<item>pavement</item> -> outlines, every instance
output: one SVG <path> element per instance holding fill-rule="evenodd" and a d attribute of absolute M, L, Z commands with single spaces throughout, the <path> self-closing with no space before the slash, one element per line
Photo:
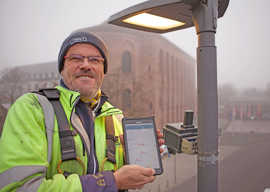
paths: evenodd
<path fill-rule="evenodd" d="M 268 162 L 270 162 L 270 155 L 269 151 L 270 145 L 270 121 L 247 121 L 243 122 L 239 121 L 233 121 L 223 133 L 220 139 L 219 152 L 220 150 L 219 161 L 218 192 L 263 192 L 266 188 L 270 188 L 270 166 L 268 166 Z M 173 187 L 168 189 L 167 192 L 177 192 L 181 191 L 188 192 L 197 192 L 197 175 L 189 174 L 189 178 L 184 181 L 179 182 Z"/>
<path fill-rule="evenodd" d="M 270 121 L 268 120 L 259 121 L 257 120 L 235 120 L 234 122 L 233 120 L 225 130 L 225 133 L 229 133 L 227 132 L 234 133 L 270 133 Z"/>

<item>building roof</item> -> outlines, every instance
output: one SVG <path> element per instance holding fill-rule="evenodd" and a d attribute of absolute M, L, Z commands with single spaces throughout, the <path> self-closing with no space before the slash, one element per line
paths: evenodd
<path fill-rule="evenodd" d="M 264 95 L 260 96 L 256 95 L 258 96 L 242 96 L 232 97 L 231 100 L 232 103 L 270 103 L 269 99 L 268 97 Z"/>
<path fill-rule="evenodd" d="M 117 26 L 105 23 L 102 23 L 102 24 L 91 27 L 79 29 L 75 31 L 82 30 L 97 33 L 103 37 L 105 41 L 109 37 L 105 35 L 102 35 L 102 33 L 123 33 L 136 36 L 136 37 L 140 36 L 140 39 L 147 39 L 147 41 L 141 41 L 144 42 L 151 43 L 157 41 L 164 43 L 171 46 L 185 55 L 189 58 L 193 60 L 194 60 L 192 57 L 180 48 L 175 45 L 175 44 L 164 37 L 162 35 L 154 33 L 141 31 Z M 39 74 L 50 73 L 54 71 L 58 73 L 57 61 L 50 61 L 52 62 L 47 62 L 39 63 L 37 68 L 37 64 L 32 64 L 16 67 L 14 69 L 16 68 L 22 70 L 23 72 L 35 74 Z M 156 41 L 151 41 L 154 40 Z"/>
<path fill-rule="evenodd" d="M 49 73 L 53 71 L 57 72 L 58 73 L 57 61 L 52 61 L 50 62 L 39 63 L 38 66 L 38 68 L 36 64 L 34 64 L 26 65 L 18 67 L 21 70 L 27 73 L 36 73 L 34 74 L 43 73 L 47 73 L 45 72 Z"/>
<path fill-rule="evenodd" d="M 159 34 L 151 32 L 140 31 L 138 30 L 128 28 L 120 27 L 115 25 L 104 23 L 102 23 L 102 24 L 86 28 L 82 28 L 75 31 L 87 31 L 101 34 L 102 38 L 104 38 L 105 41 L 107 37 L 108 38 L 110 37 L 108 36 L 102 36 L 101 32 L 104 33 L 122 33 L 137 36 L 135 37 L 140 37 L 142 43 L 143 42 L 152 43 L 156 41 L 159 41 L 163 43 L 171 45 L 174 49 L 176 49 L 191 59 L 194 59 L 190 55 L 177 46 L 172 42 L 163 36 Z M 145 41 L 143 40 L 144 38 L 145 40 Z"/>

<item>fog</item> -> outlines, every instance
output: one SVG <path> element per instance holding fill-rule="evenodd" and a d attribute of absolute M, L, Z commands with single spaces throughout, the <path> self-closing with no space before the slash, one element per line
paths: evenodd
<path fill-rule="evenodd" d="M 216 36 L 218 76 L 219 90 L 219 147 L 218 154 L 219 172 L 218 181 L 220 192 L 245 192 L 264 191 L 264 189 L 269 188 L 270 166 L 265 166 L 270 160 L 269 148 L 270 142 L 270 105 L 269 101 L 270 91 L 270 70 L 269 55 L 270 29 L 268 20 L 270 16 L 270 0 L 255 1 L 249 0 L 230 0 L 230 4 L 224 16 L 218 20 L 218 26 Z M 114 1 L 106 0 L 93 1 L 89 0 L 0 0 L 0 20 L 1 26 L 0 39 L 1 43 L 0 50 L 0 78 L 2 68 L 57 61 L 58 52 L 62 42 L 72 31 L 83 28 L 101 24 L 112 15 L 121 10 L 146 0 L 118 0 Z M 170 192 L 182 191 L 189 192 L 197 191 L 197 156 L 193 155 L 176 154 L 164 160 L 164 171 L 163 176 L 158 176 L 155 182 L 145 187 L 144 191 L 166 191 L 171 188 Z M 162 35 L 187 53 L 196 59 L 197 36 L 194 27 L 180 31 L 172 32 Z M 16 93 L 18 83 L 23 82 L 20 78 L 21 72 L 14 70 L 5 81 L 1 83 L 0 96 L 2 92 L 0 107 L 0 133 L 3 124 L 7 109 L 4 109 L 2 103 L 12 103 L 16 97 L 12 95 Z M 167 108 L 163 108 L 164 114 L 169 108 L 167 104 Z M 264 91 L 268 83 L 269 89 Z M 236 88 L 246 89 L 240 91 Z M 13 87 L 9 85 L 10 81 Z M 184 108 L 182 104 L 180 109 Z"/>
<path fill-rule="evenodd" d="M 126 1 L 122 0 L 114 1 L 98 0 L 100 1 L 79 0 L 75 1 L 59 0 L 55 1 L 51 0 L 26 0 L 22 1 L 12 0 L 1 0 L 0 13 L 1 32 L 0 39 L 1 43 L 0 58 L 0 63 L 1 67 L 12 66 L 19 66 L 56 60 L 61 43 L 68 34 L 79 28 L 87 27 L 97 25 L 105 21 L 111 15 L 130 6 L 145 1 L 143 0 L 133 0 Z M 268 47 L 270 28 L 267 21 L 270 16 L 268 9 L 270 6 L 270 1 L 266 0 L 261 0 L 256 2 L 249 0 L 243 1 L 231 0 L 230 4 L 227 11 L 223 17 L 218 20 L 218 27 L 216 36 L 216 40 L 218 60 L 218 80 L 219 84 L 230 83 L 234 84 L 238 88 L 246 88 L 253 87 L 264 89 L 270 81 L 269 72 L 270 72 Z M 196 59 L 197 36 L 194 28 L 168 33 L 164 35 L 168 39 Z"/>

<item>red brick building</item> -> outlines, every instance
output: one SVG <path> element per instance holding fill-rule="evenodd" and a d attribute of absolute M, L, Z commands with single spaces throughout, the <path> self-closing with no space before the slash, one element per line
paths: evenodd
<path fill-rule="evenodd" d="M 156 124 L 161 128 L 165 123 L 183 121 L 183 110 L 188 109 L 195 110 L 196 96 L 196 64 L 194 59 L 159 34 L 144 32 L 119 27 L 107 24 L 97 26 L 88 28 L 82 30 L 95 33 L 101 37 L 107 43 L 110 54 L 109 71 L 105 78 L 104 87 L 105 92 L 110 96 L 112 102 L 123 110 L 126 116 L 147 116 L 154 115 L 156 119 Z"/>

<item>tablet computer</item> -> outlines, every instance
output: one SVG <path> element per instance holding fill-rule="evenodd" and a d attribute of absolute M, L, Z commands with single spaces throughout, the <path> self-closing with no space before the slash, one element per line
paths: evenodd
<path fill-rule="evenodd" d="M 153 168 L 155 171 L 155 175 L 159 175 L 163 173 L 163 169 L 162 164 L 160 152 L 156 130 L 154 119 L 154 117 L 146 117 L 144 118 L 123 118 L 122 122 L 123 124 L 124 135 L 125 149 L 125 159 L 127 164 L 134 164 L 149 168 Z"/>

